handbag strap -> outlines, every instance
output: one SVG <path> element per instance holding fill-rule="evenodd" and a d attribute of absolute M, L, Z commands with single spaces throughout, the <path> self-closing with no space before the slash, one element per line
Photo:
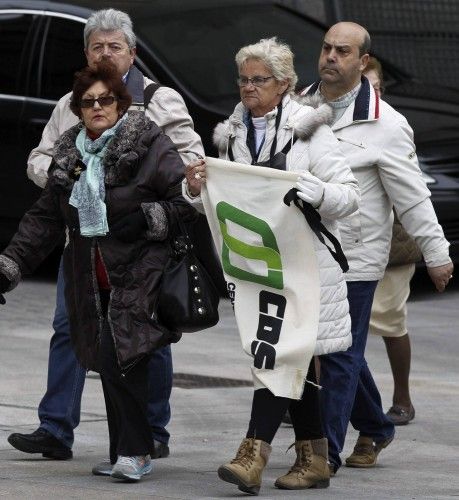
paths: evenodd
<path fill-rule="evenodd" d="M 348 262 L 339 241 L 322 223 L 320 214 L 309 203 L 305 202 L 300 203 L 297 194 L 297 189 L 291 188 L 284 197 L 284 203 L 289 206 L 293 202 L 302 213 L 311 229 L 320 241 L 326 246 L 330 253 L 339 265 L 343 272 L 347 272 L 349 268 Z M 332 249 L 325 241 L 324 236 L 332 243 L 333 247 Z"/>
<path fill-rule="evenodd" d="M 153 96 L 158 89 L 161 85 L 157 83 L 150 83 L 144 90 L 144 107 L 146 111 L 148 107 Z"/>
<path fill-rule="evenodd" d="M 185 224 L 179 215 L 176 208 L 171 204 L 169 212 L 170 231 L 169 244 L 171 247 L 172 251 L 182 253 L 189 253 L 193 248 L 193 244 L 191 239 L 186 228 Z M 177 248 L 177 242 L 179 244 L 179 248 Z M 180 243 L 177 240 L 181 240 Z"/>

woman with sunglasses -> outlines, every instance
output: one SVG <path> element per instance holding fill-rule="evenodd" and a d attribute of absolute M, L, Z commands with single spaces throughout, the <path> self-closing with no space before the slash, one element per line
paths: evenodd
<path fill-rule="evenodd" d="M 88 369 L 100 372 L 106 404 L 110 439 L 110 456 L 113 467 L 111 477 L 127 481 L 136 481 L 152 470 L 149 453 L 153 448 L 152 435 L 147 419 L 147 358 L 154 349 L 179 340 L 180 334 L 170 331 L 156 320 L 153 313 L 161 275 L 169 254 L 167 242 L 170 212 L 190 221 L 197 213 L 183 199 L 180 193 L 184 165 L 170 139 L 141 112 L 127 112 L 132 100 L 117 70 L 110 62 L 100 62 L 96 69 L 87 68 L 76 74 L 70 108 L 81 119 L 80 123 L 66 131 L 56 143 L 48 182 L 40 198 L 25 215 L 15 236 L 0 257 L 0 294 L 13 289 L 23 274 L 29 274 L 38 266 L 67 232 L 67 242 L 64 252 L 65 294 L 75 352 L 82 365 Z"/>
<path fill-rule="evenodd" d="M 298 197 L 318 210 L 327 229 L 339 238 L 336 221 L 357 210 L 359 195 L 356 181 L 333 133 L 327 124 L 332 118 L 331 108 L 326 104 L 316 109 L 304 105 L 293 95 L 297 78 L 293 64 L 293 55 L 289 47 L 273 38 L 263 40 L 240 49 L 236 56 L 241 102 L 237 104 L 232 115 L 215 129 L 214 140 L 221 158 L 246 164 L 259 165 L 298 173 Z M 224 481 L 236 484 L 244 493 L 257 494 L 261 485 L 261 476 L 271 451 L 271 443 L 287 410 L 291 415 L 295 436 L 296 461 L 290 471 L 277 479 L 274 486 L 284 489 L 302 489 L 328 486 L 330 474 L 327 458 L 328 446 L 322 429 L 314 360 L 311 360 L 308 373 L 303 375 L 304 393 L 299 401 L 276 394 L 256 380 L 250 423 L 235 458 L 218 469 L 219 477 Z M 319 324 L 315 355 L 345 350 L 351 342 L 346 286 L 341 268 L 318 238 L 314 237 L 319 266 L 321 289 Z M 206 179 L 206 163 L 202 159 L 187 166 L 183 192 L 188 201 L 199 206 L 201 185 Z"/>

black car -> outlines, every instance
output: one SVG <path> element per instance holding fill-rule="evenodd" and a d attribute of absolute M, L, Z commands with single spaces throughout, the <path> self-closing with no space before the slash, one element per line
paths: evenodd
<path fill-rule="evenodd" d="M 238 99 L 234 55 L 240 47 L 264 37 L 278 36 L 292 47 L 299 76 L 298 89 L 316 79 L 317 60 L 326 26 L 271 0 L 157 0 L 153 2 L 138 3 L 116 1 L 116 6 L 131 14 L 138 39 L 136 64 L 146 76 L 181 92 L 209 155 L 215 154 L 210 139 L 214 125 L 229 115 Z M 3 154 L 0 170 L 0 247 L 4 246 L 12 236 L 22 215 L 41 192 L 26 176 L 26 164 L 29 151 L 39 143 L 42 131 L 58 99 L 71 89 L 74 72 L 85 65 L 82 35 L 84 23 L 92 11 L 82 7 L 95 2 L 74 0 L 80 6 L 37 0 L 0 0 L 0 133 Z M 405 115 L 415 130 L 419 156 L 439 219 L 452 246 L 453 258 L 459 260 L 459 143 L 457 139 L 459 127 L 459 91 L 438 89 L 426 98 L 422 83 L 412 83 L 409 77 L 390 65 L 390 61 L 383 61 L 388 81 L 386 99 Z M 96 8 L 109 7 L 111 2 L 99 0 Z"/>
<path fill-rule="evenodd" d="M 298 55 L 298 65 L 304 68 L 301 82 L 304 86 L 314 76 L 307 72 L 315 65 L 314 61 L 323 36 L 324 27 L 270 1 L 260 0 L 245 0 L 193 1 L 147 1 L 131 9 L 131 2 L 117 2 L 117 6 L 130 13 L 138 39 L 136 64 L 145 75 L 162 84 L 177 89 L 184 98 L 208 154 L 215 153 L 210 140 L 214 126 L 229 115 L 238 99 L 234 54 L 241 46 L 264 37 L 278 35 L 290 43 Z M 58 99 L 71 90 L 74 72 L 86 65 L 83 44 L 83 27 L 92 10 L 78 6 L 45 1 L 15 0 L 0 0 L 0 136 L 4 151 L 0 171 L 0 248 L 6 244 L 14 233 L 20 218 L 41 192 L 26 176 L 27 158 L 31 149 L 38 145 L 44 128 Z M 111 3 L 99 1 L 97 7 L 109 7 Z"/>

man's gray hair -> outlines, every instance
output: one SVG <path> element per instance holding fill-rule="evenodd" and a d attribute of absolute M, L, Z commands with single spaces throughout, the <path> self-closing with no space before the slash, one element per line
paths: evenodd
<path fill-rule="evenodd" d="M 95 12 L 89 17 L 84 29 L 84 43 L 85 49 L 87 49 L 90 35 L 95 31 L 111 32 L 114 31 L 121 31 L 125 34 L 126 41 L 130 49 L 136 48 L 136 37 L 133 31 L 132 22 L 128 14 L 122 11 L 110 8 L 101 10 Z"/>
<path fill-rule="evenodd" d="M 285 93 L 294 93 L 295 88 L 298 78 L 294 68 L 293 61 L 294 56 L 290 48 L 287 44 L 278 41 L 276 37 L 266 39 L 262 39 L 258 42 L 241 48 L 235 56 L 236 63 L 239 71 L 246 62 L 252 59 L 259 60 L 268 67 L 277 81 L 288 81 L 288 87 Z"/>

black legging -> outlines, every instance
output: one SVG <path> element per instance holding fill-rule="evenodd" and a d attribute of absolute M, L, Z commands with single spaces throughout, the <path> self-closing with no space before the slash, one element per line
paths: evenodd
<path fill-rule="evenodd" d="M 295 434 L 295 440 L 304 440 L 319 439 L 325 437 L 322 428 L 319 400 L 318 388 L 306 382 L 301 400 L 295 400 L 283 397 L 276 397 L 267 389 L 259 389 L 254 391 L 251 418 L 248 431 L 246 437 L 260 439 L 268 443 L 271 443 L 276 433 L 287 410 L 289 410 Z M 314 359 L 312 357 L 308 371 L 307 380 L 317 383 Z"/>

